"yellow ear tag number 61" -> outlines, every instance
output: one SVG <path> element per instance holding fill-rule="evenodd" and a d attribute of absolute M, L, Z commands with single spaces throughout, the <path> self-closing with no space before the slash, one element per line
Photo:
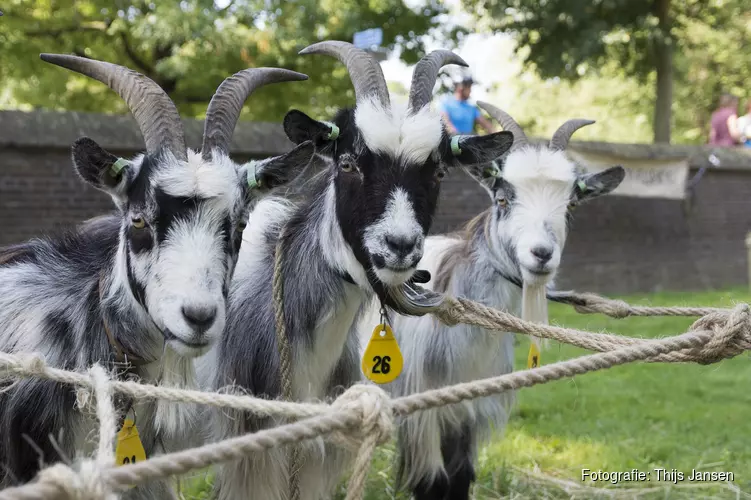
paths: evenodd
<path fill-rule="evenodd" d="M 385 324 L 378 324 L 373 332 L 362 359 L 361 368 L 366 378 L 377 384 L 385 384 L 394 381 L 401 373 L 403 366 L 403 359 L 397 342 L 390 327 Z"/>
<path fill-rule="evenodd" d="M 129 419 L 125 419 L 123 426 L 117 435 L 116 456 L 116 466 L 130 464 L 146 460 L 146 455 L 137 429 L 133 420 Z"/>

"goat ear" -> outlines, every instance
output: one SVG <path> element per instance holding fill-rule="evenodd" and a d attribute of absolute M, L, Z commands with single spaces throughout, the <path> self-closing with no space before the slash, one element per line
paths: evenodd
<path fill-rule="evenodd" d="M 83 180 L 96 188 L 115 196 L 123 196 L 132 176 L 129 162 L 108 152 L 91 139 L 84 137 L 76 141 L 72 148 L 72 159 L 77 172 Z"/>
<path fill-rule="evenodd" d="M 452 165 L 463 166 L 470 166 L 489 163 L 504 155 L 510 149 L 513 144 L 513 134 L 508 131 L 502 131 L 484 135 L 454 136 L 450 138 L 450 149 L 448 152 L 447 163 Z"/>
<path fill-rule="evenodd" d="M 314 145 L 319 147 L 326 141 L 333 140 L 337 138 L 339 134 L 338 128 L 332 123 L 318 121 L 298 110 L 291 110 L 285 116 L 283 123 L 283 127 L 286 134 L 289 139 L 296 144 L 300 144 L 307 141 L 312 141 Z"/>
<path fill-rule="evenodd" d="M 258 162 L 251 162 L 244 165 L 240 168 L 243 179 L 247 180 L 248 186 L 252 189 L 258 189 L 262 191 L 268 191 L 276 187 L 287 184 L 298 176 L 309 164 L 315 153 L 315 147 L 312 142 L 306 141 L 297 146 L 288 153 Z"/>
<path fill-rule="evenodd" d="M 489 163 L 477 164 L 464 167 L 461 168 L 484 188 L 493 199 L 494 196 L 494 189 L 499 182 L 502 176 L 502 164 L 498 161 L 493 161 Z"/>
<path fill-rule="evenodd" d="M 575 195 L 578 200 L 582 200 L 594 198 L 609 193 L 619 186 L 625 177 L 625 169 L 621 166 L 614 166 L 603 171 L 579 177 L 574 188 Z"/>

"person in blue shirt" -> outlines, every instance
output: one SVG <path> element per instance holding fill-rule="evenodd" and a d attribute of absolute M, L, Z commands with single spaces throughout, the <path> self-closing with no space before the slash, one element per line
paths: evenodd
<path fill-rule="evenodd" d="M 465 77 L 456 84 L 454 90 L 454 94 L 446 98 L 441 104 L 440 109 L 450 135 L 463 134 L 470 134 L 474 133 L 475 124 L 479 124 L 483 128 L 489 133 L 494 132 L 494 128 L 490 121 L 482 115 L 478 107 L 468 101 L 471 93 L 471 87 L 474 81 L 469 77 Z"/>

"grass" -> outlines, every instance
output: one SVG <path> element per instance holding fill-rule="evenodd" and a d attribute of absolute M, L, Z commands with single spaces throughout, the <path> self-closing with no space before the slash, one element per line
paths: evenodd
<path fill-rule="evenodd" d="M 751 498 L 751 417 L 751 391 L 747 388 L 751 375 L 751 365 L 747 355 L 712 365 L 632 364 L 520 390 L 508 428 L 480 451 L 474 499 L 520 498 Z M 635 337 L 656 338 L 683 333 L 695 318 L 642 318 L 612 319 L 599 315 L 580 315 L 568 306 L 550 304 L 550 324 L 594 331 L 606 331 Z M 730 306 L 738 302 L 751 302 L 751 293 L 744 289 L 695 293 L 666 293 L 621 297 L 633 304 L 664 305 Z M 369 475 L 366 500 L 408 498 L 406 494 L 393 492 L 393 445 L 379 448 Z M 706 483 L 658 481 L 655 468 L 682 471 L 687 479 L 693 470 L 733 472 L 735 481 Z M 651 473 L 649 482 L 622 482 L 616 485 L 604 482 L 581 481 L 583 469 L 626 472 L 633 469 Z M 550 348 L 542 353 L 542 363 L 547 364 L 584 355 L 589 352 L 571 346 L 552 343 Z M 188 499 L 208 498 L 209 478 L 200 475 L 184 490 Z M 528 342 L 522 338 L 516 354 L 517 368 L 525 368 Z M 336 499 L 344 499 L 344 483 Z"/>

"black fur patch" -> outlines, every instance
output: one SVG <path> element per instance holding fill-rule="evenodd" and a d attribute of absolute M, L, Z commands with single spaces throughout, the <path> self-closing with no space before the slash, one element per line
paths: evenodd
<path fill-rule="evenodd" d="M 153 247 L 153 238 L 150 229 L 146 227 L 140 229 L 130 226 L 126 231 L 129 247 L 132 252 L 137 254 L 150 251 Z"/>
<path fill-rule="evenodd" d="M 39 472 L 41 459 L 47 465 L 61 460 L 50 438 L 58 439 L 62 436 L 62 442 L 58 442 L 61 448 L 70 450 L 70 425 L 66 417 L 72 409 L 75 401 L 74 390 L 66 384 L 34 379 L 27 379 L 19 382 L 14 388 L 0 396 L 0 416 L 4 433 L 0 438 L 2 442 L 0 449 L 0 462 L 4 463 L 12 477 L 23 483 L 30 481 Z M 28 443 L 29 439 L 35 446 Z"/>
<path fill-rule="evenodd" d="M 156 188 L 155 193 L 155 200 L 159 211 L 154 222 L 158 243 L 160 244 L 165 240 L 170 229 L 175 221 L 189 218 L 197 209 L 202 200 L 196 197 L 176 197 L 168 195 L 161 188 Z"/>
<path fill-rule="evenodd" d="M 60 353 L 61 361 L 60 368 L 72 371 L 75 367 L 75 358 L 70 354 L 75 352 L 75 344 L 73 338 L 73 326 L 62 312 L 55 312 L 48 315 L 43 322 L 44 334 L 50 346 L 50 351 L 54 353 Z"/>
<path fill-rule="evenodd" d="M 446 499 L 468 500 L 471 484 L 475 479 L 472 451 L 473 445 L 473 435 L 469 425 L 465 424 L 458 430 L 444 431 L 441 437 L 441 449 L 444 462 L 444 466 L 449 478 L 449 486 Z"/>
<path fill-rule="evenodd" d="M 129 286 L 135 298 L 141 305 L 145 307 L 146 295 L 146 291 L 144 285 L 139 282 L 136 278 L 133 272 L 131 263 L 130 254 L 129 252 L 126 252 L 126 263 Z"/>

